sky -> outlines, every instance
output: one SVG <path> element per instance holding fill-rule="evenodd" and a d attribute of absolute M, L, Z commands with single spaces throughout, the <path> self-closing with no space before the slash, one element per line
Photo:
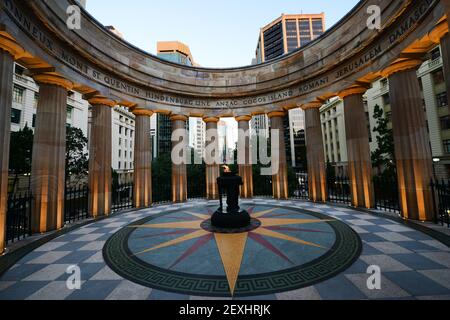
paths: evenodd
<path fill-rule="evenodd" d="M 342 0 L 338 1 L 328 0 L 181 0 L 129 0 L 125 1 L 97 0 L 87 0 L 87 10 L 104 25 L 112 25 L 122 33 L 127 41 L 140 48 L 152 54 L 156 54 L 156 42 L 161 41 L 170 41 L 177 40 L 183 42 L 189 46 L 195 61 L 203 67 L 215 67 L 219 68 L 234 67 L 249 65 L 254 57 L 259 34 L 260 28 L 277 18 L 283 13 L 287 14 L 306 13 L 326 13 L 326 29 L 333 25 L 357 4 L 358 0 Z"/>

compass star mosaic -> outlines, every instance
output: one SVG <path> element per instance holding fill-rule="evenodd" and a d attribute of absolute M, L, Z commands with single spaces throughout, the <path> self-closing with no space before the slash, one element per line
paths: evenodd
<path fill-rule="evenodd" d="M 214 229 L 209 223 L 214 207 L 199 207 L 162 213 L 133 223 L 117 232 L 105 245 L 103 253 L 105 260 L 114 271 L 133 282 L 153 288 L 172 292 L 202 296 L 228 297 L 251 296 L 268 294 L 303 288 L 328 279 L 349 267 L 361 254 L 361 242 L 357 234 L 345 224 L 322 214 L 289 207 L 259 206 L 245 208 L 252 215 L 252 225 L 245 229 L 228 231 Z"/>

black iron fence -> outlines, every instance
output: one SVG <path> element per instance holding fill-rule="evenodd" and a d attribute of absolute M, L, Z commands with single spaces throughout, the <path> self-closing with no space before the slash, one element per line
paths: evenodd
<path fill-rule="evenodd" d="M 308 200 L 309 198 L 309 191 L 308 176 L 307 172 L 302 171 L 298 171 L 293 174 L 295 174 L 295 178 L 294 178 L 291 183 L 291 179 L 289 182 L 289 195 L 291 198 L 298 199 Z"/>
<path fill-rule="evenodd" d="M 133 191 L 134 187 L 132 183 L 130 184 L 125 184 L 113 185 L 112 192 L 112 211 L 115 212 L 123 210 L 130 209 L 134 207 L 133 198 Z"/>
<path fill-rule="evenodd" d="M 431 184 L 433 198 L 434 208 L 435 222 L 443 225 L 447 225 L 450 229 L 450 181 L 440 180 L 442 181 L 432 181 Z"/>
<path fill-rule="evenodd" d="M 170 202 L 172 199 L 172 192 L 171 183 L 170 179 L 160 179 L 154 176 L 152 178 L 152 201 L 157 204 Z"/>
<path fill-rule="evenodd" d="M 202 199 L 206 198 L 207 194 L 206 193 L 206 176 L 204 175 L 199 175 L 195 176 L 193 175 L 189 175 L 187 181 L 187 188 L 188 198 L 191 199 Z"/>
<path fill-rule="evenodd" d="M 8 195 L 7 211 L 6 238 L 7 243 L 11 243 L 25 238 L 31 234 L 31 214 L 32 198 L 31 192 L 27 191 L 27 192 L 12 194 Z"/>
<path fill-rule="evenodd" d="M 373 178 L 375 198 L 375 203 L 376 209 L 384 211 L 393 212 L 400 212 L 399 192 L 397 178 L 395 177 L 383 177 L 377 176 Z"/>
<path fill-rule="evenodd" d="M 65 190 L 65 222 L 70 223 L 88 218 L 89 214 L 88 202 L 89 192 L 89 188 L 85 185 L 80 185 L 78 186 L 67 186 Z"/>
<path fill-rule="evenodd" d="M 328 201 L 334 203 L 351 204 L 351 195 L 350 180 L 346 177 L 331 177 L 327 179 L 327 185 Z"/>

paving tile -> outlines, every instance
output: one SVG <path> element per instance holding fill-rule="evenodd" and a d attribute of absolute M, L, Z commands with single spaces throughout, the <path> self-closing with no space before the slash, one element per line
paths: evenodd
<path fill-rule="evenodd" d="M 93 264 L 100 263 L 104 264 L 103 254 L 100 250 L 99 252 L 97 252 L 89 258 L 87 260 L 83 261 L 82 262 L 86 264 Z"/>
<path fill-rule="evenodd" d="M 4 290 L 10 287 L 16 283 L 18 282 L 16 281 L 0 281 L 0 291 Z"/>
<path fill-rule="evenodd" d="M 367 244 L 384 254 L 403 254 L 412 253 L 412 251 L 402 247 L 395 243 L 391 242 L 371 242 Z"/>
<path fill-rule="evenodd" d="M 293 291 L 276 294 L 277 299 L 280 300 L 304 300 L 302 301 L 312 300 L 316 301 L 322 299 L 319 293 L 316 288 L 312 286 L 313 287 L 310 287 Z"/>
<path fill-rule="evenodd" d="M 73 240 L 76 242 L 90 242 L 95 241 L 104 236 L 104 234 L 100 234 L 94 233 L 95 234 L 90 234 L 84 235 Z"/>
<path fill-rule="evenodd" d="M 8 270 L 2 277 L 1 280 L 4 281 L 20 281 L 40 270 L 44 269 L 47 265 L 24 264 L 16 268 Z"/>
<path fill-rule="evenodd" d="M 151 300 L 189 300 L 190 296 L 189 295 L 185 295 L 167 292 L 162 291 L 158 290 L 152 290 L 152 291 L 148 299 Z"/>
<path fill-rule="evenodd" d="M 38 271 L 23 279 L 23 281 L 53 281 L 57 279 L 66 273 L 67 269 L 72 265 L 69 264 L 51 264 L 53 265 L 49 265 L 42 269 Z"/>
<path fill-rule="evenodd" d="M 366 299 L 366 296 L 349 280 L 345 276 L 341 275 L 334 278 L 318 284 L 315 287 L 322 299 L 333 300 L 359 300 Z"/>
<path fill-rule="evenodd" d="M 369 226 L 374 226 L 374 223 L 371 222 L 363 219 L 359 219 L 355 220 L 346 220 L 346 222 L 352 225 L 356 226 L 360 226 L 364 227 Z"/>
<path fill-rule="evenodd" d="M 379 226 L 391 232 L 409 232 L 413 231 L 412 229 L 401 225 L 393 224 L 390 224 L 386 225 L 381 225 Z"/>
<path fill-rule="evenodd" d="M 68 289 L 66 281 L 53 281 L 36 292 L 28 297 L 27 296 L 27 300 L 41 300 L 45 301 L 50 300 L 65 300 L 68 296 L 74 292 L 74 290 Z M 82 285 L 85 282 L 81 282 Z"/>
<path fill-rule="evenodd" d="M 124 280 L 116 287 L 106 299 L 107 300 L 146 300 L 152 292 L 152 289 L 138 285 L 127 280 Z"/>
<path fill-rule="evenodd" d="M 106 266 L 102 269 L 89 280 L 123 280 L 123 278 L 110 269 L 108 266 Z"/>
<path fill-rule="evenodd" d="M 450 253 L 450 247 L 448 247 L 442 243 L 436 240 L 425 240 L 420 242 L 428 246 L 436 249 L 442 251 L 449 251 Z"/>
<path fill-rule="evenodd" d="M 435 252 L 437 251 L 435 248 L 428 245 L 424 243 L 417 241 L 399 241 L 401 242 L 397 242 L 397 244 L 409 250 L 417 253 L 428 252 Z"/>
<path fill-rule="evenodd" d="M 409 293 L 414 296 L 432 296 L 445 295 L 450 294 L 449 289 L 445 288 L 434 281 L 423 275 L 415 271 L 406 271 L 404 272 L 383 272 L 384 276 Z"/>
<path fill-rule="evenodd" d="M 92 242 L 87 244 L 79 249 L 77 250 L 82 251 L 101 251 L 103 248 L 105 244 L 105 241 L 94 241 Z"/>
<path fill-rule="evenodd" d="M 88 259 L 94 255 L 94 252 L 90 251 L 74 251 L 59 260 L 58 261 L 59 264 L 67 264 L 76 265 L 83 261 Z"/>
<path fill-rule="evenodd" d="M 18 282 L 13 285 L 6 290 L 0 291 L 0 300 L 24 300 L 33 294 L 38 291 L 43 287 L 49 283 L 45 282 Z"/>
<path fill-rule="evenodd" d="M 380 232 L 374 234 L 388 241 L 394 242 L 411 241 L 413 240 L 401 234 L 393 232 Z"/>
<path fill-rule="evenodd" d="M 418 272 L 425 276 L 444 287 L 445 287 L 450 290 L 450 270 L 448 269 L 438 269 L 434 270 L 423 270 Z"/>
<path fill-rule="evenodd" d="M 56 250 L 63 246 L 67 244 L 67 242 L 63 242 L 53 241 L 48 243 L 47 243 L 40 247 L 34 250 L 36 252 L 47 252 Z"/>
<path fill-rule="evenodd" d="M 450 295 L 442 295 L 438 296 L 423 296 L 417 297 L 418 300 L 431 301 L 431 300 L 436 301 L 449 301 L 450 299 Z"/>
<path fill-rule="evenodd" d="M 89 227 L 85 227 L 71 232 L 71 234 L 76 235 L 84 235 L 94 233 L 98 228 Z"/>
<path fill-rule="evenodd" d="M 364 293 L 367 298 L 372 299 L 378 299 L 401 298 L 406 298 L 411 296 L 411 295 L 389 280 L 385 277 L 381 276 L 381 290 L 370 290 L 368 287 L 367 282 L 370 276 L 371 275 L 367 274 L 350 274 L 346 276 L 360 291 Z"/>
<path fill-rule="evenodd" d="M 401 271 L 407 271 L 412 269 L 389 256 L 387 255 L 371 255 L 369 256 L 361 256 L 361 259 L 369 265 L 373 265 L 378 266 L 380 267 L 382 272 Z"/>
<path fill-rule="evenodd" d="M 81 290 L 77 290 L 68 296 L 66 300 L 104 300 L 120 285 L 121 281 L 117 280 L 112 281 L 87 281 L 82 285 Z"/>
<path fill-rule="evenodd" d="M 435 262 L 448 268 L 450 268 L 450 253 L 448 252 L 427 252 L 423 253 L 419 253 L 423 256 Z"/>
<path fill-rule="evenodd" d="M 412 269 L 415 270 L 425 270 L 438 269 L 442 268 L 442 265 L 438 264 L 435 262 L 423 256 L 413 253 L 411 254 L 395 254 L 391 255 L 391 257 L 400 262 L 406 265 Z"/>

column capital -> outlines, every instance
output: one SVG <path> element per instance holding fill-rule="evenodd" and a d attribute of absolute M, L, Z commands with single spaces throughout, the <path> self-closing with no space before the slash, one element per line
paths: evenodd
<path fill-rule="evenodd" d="M 5 51 L 12 55 L 16 61 L 17 60 L 25 55 L 25 50 L 11 37 L 5 32 L 0 32 L 0 49 Z"/>
<path fill-rule="evenodd" d="M 147 116 L 149 117 L 153 116 L 154 112 L 150 110 L 146 109 L 134 108 L 130 111 L 136 116 Z"/>
<path fill-rule="evenodd" d="M 316 101 L 309 102 L 302 105 L 301 108 L 304 110 L 313 109 L 317 109 L 321 108 L 324 103 L 321 101 L 316 100 Z"/>
<path fill-rule="evenodd" d="M 423 61 L 419 59 L 399 59 L 392 64 L 381 72 L 382 76 L 386 78 L 387 78 L 396 73 L 409 70 L 416 69 L 423 63 Z"/>
<path fill-rule="evenodd" d="M 62 87 L 68 91 L 73 89 L 74 85 L 73 82 L 72 82 L 61 76 L 57 74 L 52 72 L 53 73 L 42 73 L 33 75 L 34 80 L 39 84 L 43 84 L 54 85 Z"/>
<path fill-rule="evenodd" d="M 449 31 L 449 25 L 448 25 L 446 16 L 444 16 L 436 25 L 434 29 L 430 31 L 428 35 L 430 40 L 437 44 L 440 43 L 441 38 L 443 38 Z"/>
<path fill-rule="evenodd" d="M 270 119 L 274 117 L 282 117 L 286 116 L 287 113 L 284 111 L 278 110 L 280 111 L 273 111 L 268 113 L 269 120 Z"/>
<path fill-rule="evenodd" d="M 355 85 L 345 89 L 338 93 L 338 96 L 342 99 L 352 95 L 363 95 L 370 87 L 369 83 L 366 87 L 366 85 Z"/>
<path fill-rule="evenodd" d="M 94 106 L 97 105 L 101 105 L 108 106 L 112 108 L 114 108 L 117 104 L 117 102 L 115 101 L 102 96 L 94 96 L 88 100 L 89 103 Z"/>
<path fill-rule="evenodd" d="M 216 117 L 207 117 L 203 118 L 203 121 L 206 123 L 218 123 L 220 120 L 220 118 Z"/>
<path fill-rule="evenodd" d="M 250 115 L 242 115 L 240 116 L 236 116 L 235 119 L 238 123 L 239 122 L 243 121 L 247 122 L 251 121 L 253 117 Z"/>
<path fill-rule="evenodd" d="M 188 117 L 184 115 L 171 115 L 170 117 L 170 121 L 182 121 L 186 122 L 188 121 Z"/>

